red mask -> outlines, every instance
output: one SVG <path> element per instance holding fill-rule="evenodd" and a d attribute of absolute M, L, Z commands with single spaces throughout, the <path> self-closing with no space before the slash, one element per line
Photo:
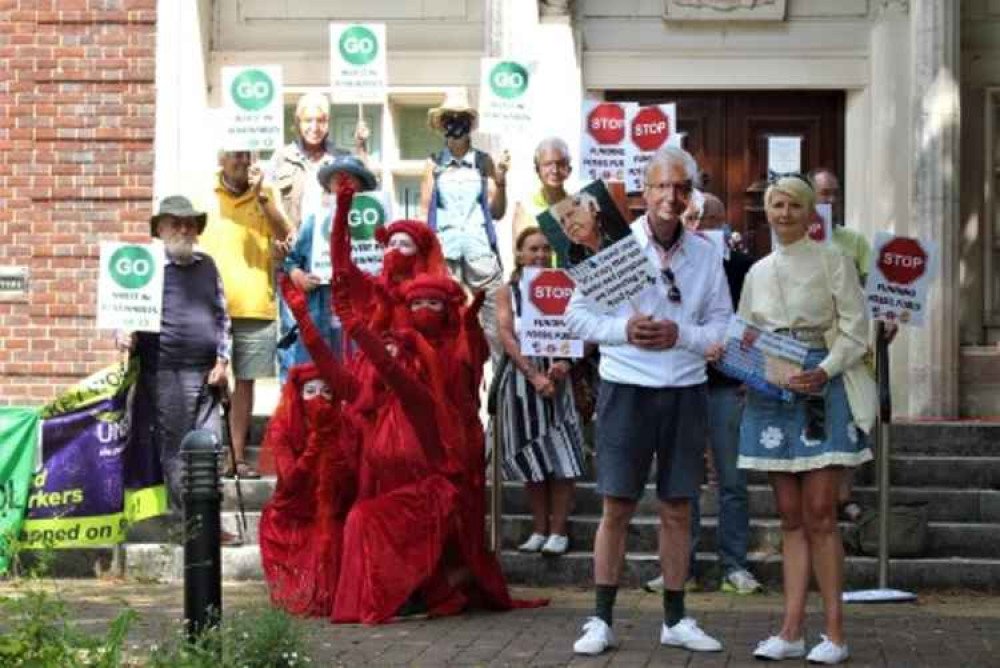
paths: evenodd
<path fill-rule="evenodd" d="M 427 308 L 421 308 L 411 312 L 410 317 L 415 329 L 428 338 L 437 338 L 444 332 L 446 323 L 446 313 L 442 311 L 437 311 Z"/>
<path fill-rule="evenodd" d="M 384 254 L 383 259 L 383 268 L 382 272 L 384 276 L 393 277 L 399 276 L 412 277 L 417 259 L 417 254 L 409 255 L 404 255 L 396 249 L 391 249 Z"/>

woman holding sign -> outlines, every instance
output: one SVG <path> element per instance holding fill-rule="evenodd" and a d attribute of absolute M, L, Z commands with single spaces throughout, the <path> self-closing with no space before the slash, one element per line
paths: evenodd
<path fill-rule="evenodd" d="M 566 523 L 574 497 L 574 480 L 583 474 L 583 433 L 569 378 L 569 361 L 522 355 L 518 339 L 519 319 L 523 295 L 519 286 L 524 266 L 549 268 L 551 264 L 551 249 L 545 236 L 538 227 L 527 227 L 519 234 L 515 243 L 515 267 L 508 290 L 497 291 L 498 336 L 509 361 L 502 367 L 498 384 L 498 418 L 505 442 L 504 473 L 506 479 L 524 481 L 533 515 L 533 533 L 518 549 L 556 557 L 568 550 Z"/>
<path fill-rule="evenodd" d="M 780 632 L 757 645 L 755 657 L 775 660 L 805 655 L 803 622 L 811 570 L 815 575 L 824 603 L 826 633 L 806 657 L 813 663 L 835 664 L 846 660 L 849 654 L 844 636 L 842 601 L 844 554 L 836 516 L 838 486 L 846 468 L 854 467 L 873 458 L 865 436 L 874 426 L 874 386 L 864 362 L 869 332 L 863 297 L 854 264 L 834 249 L 807 238 L 815 195 L 809 184 L 799 177 L 782 177 L 765 194 L 766 214 L 777 244 L 772 253 L 755 264 L 748 273 L 739 306 L 739 315 L 756 326 L 796 339 L 811 348 L 802 370 L 788 377 L 787 388 L 796 394 L 790 403 L 749 389 L 741 431 L 739 467 L 768 471 L 782 523 L 785 617 Z"/>

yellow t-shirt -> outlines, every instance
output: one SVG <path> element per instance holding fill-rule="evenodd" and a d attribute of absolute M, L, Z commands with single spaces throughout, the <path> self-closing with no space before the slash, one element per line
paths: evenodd
<path fill-rule="evenodd" d="M 274 261 L 270 252 L 273 238 L 271 224 L 252 190 L 236 197 L 222 186 L 221 177 L 217 177 L 214 192 L 207 205 L 208 220 L 206 228 L 199 241 L 201 246 L 214 260 L 222 277 L 229 315 L 233 318 L 275 320 L 277 313 L 277 306 L 274 279 Z M 276 197 L 274 190 L 265 184 L 264 190 L 272 198 Z"/>

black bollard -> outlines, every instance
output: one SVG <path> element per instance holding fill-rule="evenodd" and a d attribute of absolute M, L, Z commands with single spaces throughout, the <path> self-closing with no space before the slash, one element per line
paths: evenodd
<path fill-rule="evenodd" d="M 193 642 L 206 628 L 218 626 L 222 613 L 221 572 L 221 548 L 220 541 L 221 525 L 220 510 L 222 497 L 219 484 L 218 457 L 218 440 L 213 432 L 206 430 L 194 430 L 187 434 L 182 441 L 181 452 L 184 463 L 184 604 L 185 622 L 189 639 Z"/>

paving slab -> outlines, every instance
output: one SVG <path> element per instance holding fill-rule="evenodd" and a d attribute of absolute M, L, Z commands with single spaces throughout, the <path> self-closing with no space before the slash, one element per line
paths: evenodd
<path fill-rule="evenodd" d="M 661 647 L 657 642 L 663 607 L 659 597 L 631 589 L 620 592 L 614 625 L 620 647 L 597 657 L 575 657 L 571 649 L 579 627 L 592 608 L 593 593 L 583 587 L 514 588 L 515 596 L 526 598 L 549 597 L 549 607 L 503 613 L 473 612 L 454 617 L 431 620 L 420 617 L 381 626 L 333 625 L 322 619 L 302 620 L 314 666 L 639 666 L 734 667 L 762 665 L 751 660 L 753 645 L 780 624 L 781 598 L 777 595 L 739 597 L 716 594 L 689 594 L 689 612 L 726 645 L 722 653 L 708 655 Z M 849 606 L 845 617 L 848 637 L 852 650 L 851 666 L 904 666 L 908 668 L 965 666 L 1000 667 L 1000 598 L 961 592 L 952 594 L 925 594 L 914 604 Z M 139 657 L 179 621 L 183 607 L 182 586 L 108 578 L 85 580 L 53 580 L 32 584 L 57 593 L 66 602 L 74 619 L 87 628 L 102 629 L 127 605 L 140 615 L 128 638 L 130 655 Z M 256 581 L 224 584 L 224 607 L 227 614 L 268 604 L 266 587 Z M 816 642 L 823 626 L 815 595 L 811 600 L 807 625 L 809 642 Z M 29 585 L 22 581 L 0 582 L 0 596 L 15 595 Z M 796 666 L 807 664 L 787 660 L 783 665 Z M 1 629 L 10 620 L 0 620 Z"/>

